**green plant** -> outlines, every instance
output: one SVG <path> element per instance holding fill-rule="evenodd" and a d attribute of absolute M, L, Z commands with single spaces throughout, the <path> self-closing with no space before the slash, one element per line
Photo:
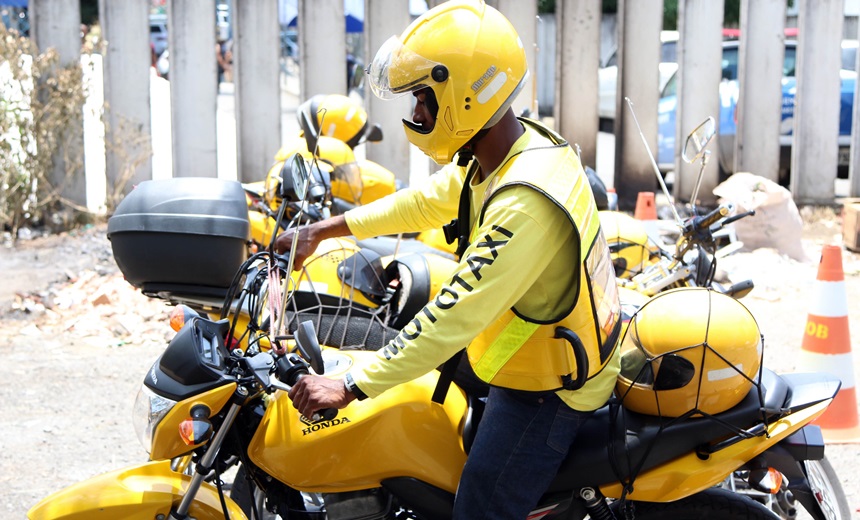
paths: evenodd
<path fill-rule="evenodd" d="M 20 227 L 26 224 L 43 222 L 50 212 L 62 207 L 84 212 L 86 208 L 77 207 L 61 197 L 63 185 L 70 179 L 80 179 L 83 175 L 83 152 L 80 145 L 82 133 L 82 109 L 86 95 L 82 83 L 82 70 L 79 63 L 60 67 L 58 55 L 53 48 L 39 53 L 34 42 L 0 25 L 0 189 L 0 225 L 10 232 L 14 241 Z"/>

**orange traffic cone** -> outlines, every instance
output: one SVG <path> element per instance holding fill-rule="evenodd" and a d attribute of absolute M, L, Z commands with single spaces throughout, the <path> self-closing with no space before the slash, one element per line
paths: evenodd
<path fill-rule="evenodd" d="M 655 200 L 655 194 L 652 192 L 639 192 L 638 195 L 634 215 L 635 218 L 641 220 L 657 220 Z"/>
<path fill-rule="evenodd" d="M 799 364 L 812 370 L 833 374 L 843 382 L 840 390 L 824 414 L 815 421 L 822 429 L 826 441 L 832 443 L 860 441 L 860 425 L 858 421 L 858 406 L 854 380 L 854 368 L 850 343 L 847 300 L 842 263 L 841 247 L 833 245 L 828 245 L 823 248 L 814 290 L 812 303 L 806 324 Z"/>

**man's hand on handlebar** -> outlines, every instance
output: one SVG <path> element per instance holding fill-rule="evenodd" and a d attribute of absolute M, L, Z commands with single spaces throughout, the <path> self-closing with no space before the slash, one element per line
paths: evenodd
<path fill-rule="evenodd" d="M 343 215 L 334 217 L 310 224 L 299 228 L 295 257 L 293 261 L 293 270 L 299 270 L 307 259 L 316 249 L 324 239 L 349 235 L 350 231 Z M 276 239 L 274 247 L 277 254 L 289 254 L 296 234 L 296 229 L 289 229 L 279 235 Z"/>
<path fill-rule="evenodd" d="M 339 379 L 335 380 L 321 376 L 307 375 L 299 379 L 289 392 L 289 396 L 297 410 L 306 417 L 310 418 L 318 411 L 331 408 L 338 409 L 343 408 L 355 399 L 355 395 L 346 390 L 343 381 Z"/>
<path fill-rule="evenodd" d="M 316 234 L 313 229 L 313 223 L 311 225 L 299 227 L 295 255 L 293 262 L 293 270 L 297 271 L 301 269 L 305 261 L 315 250 L 321 240 L 315 238 Z M 291 250 L 294 238 L 296 237 L 296 229 L 289 229 L 279 235 L 276 239 L 274 247 L 277 254 L 288 254 Z"/>

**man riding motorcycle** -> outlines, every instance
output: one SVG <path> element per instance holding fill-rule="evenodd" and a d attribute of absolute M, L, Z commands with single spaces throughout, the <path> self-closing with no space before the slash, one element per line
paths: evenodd
<path fill-rule="evenodd" d="M 403 120 L 408 139 L 444 168 L 419 187 L 406 189 L 337 217 L 301 228 L 295 261 L 298 268 L 322 239 L 351 234 L 360 239 L 377 235 L 429 229 L 448 223 L 448 235 L 460 241 L 458 267 L 439 293 L 391 343 L 379 350 L 377 362 L 368 370 L 352 370 L 341 382 L 313 375 L 301 379 L 289 392 L 294 404 L 306 417 L 325 407 L 343 407 L 356 398 L 376 397 L 388 389 L 456 360 L 464 347 L 475 375 L 491 387 L 483 419 L 464 469 L 455 500 L 454 518 L 525 518 L 550 483 L 584 419 L 610 398 L 620 366 L 616 347 L 620 326 L 620 309 L 613 268 L 587 178 L 573 150 L 563 138 L 538 122 L 516 117 L 510 107 L 529 74 L 522 43 L 507 18 L 480 0 L 452 0 L 430 10 L 381 47 L 368 70 L 370 87 L 383 100 L 410 92 L 416 100 L 412 121 Z M 294 235 L 290 231 L 277 238 L 277 251 L 289 251 Z M 573 344 L 581 344 L 587 356 L 575 358 Z"/>

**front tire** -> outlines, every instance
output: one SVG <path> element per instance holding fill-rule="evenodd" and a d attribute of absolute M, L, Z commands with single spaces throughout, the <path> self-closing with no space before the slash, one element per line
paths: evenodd
<path fill-rule="evenodd" d="M 773 520 L 777 518 L 771 511 L 761 504 L 745 496 L 737 494 L 721 488 L 710 488 L 691 496 L 674 502 L 664 503 L 636 502 L 629 503 L 627 507 L 634 507 L 634 517 L 638 520 L 663 520 L 669 518 L 673 520 L 714 520 L 733 519 L 756 520 Z M 616 501 L 615 513 L 617 518 L 625 518 L 624 512 Z"/>
<path fill-rule="evenodd" d="M 238 469 L 236 473 L 230 493 L 231 499 L 241 508 L 248 518 L 258 518 L 253 514 L 254 510 L 265 520 L 275 520 L 276 516 L 265 510 L 265 498 L 263 494 L 253 482 L 247 478 L 247 473 L 244 465 L 239 465 Z"/>

